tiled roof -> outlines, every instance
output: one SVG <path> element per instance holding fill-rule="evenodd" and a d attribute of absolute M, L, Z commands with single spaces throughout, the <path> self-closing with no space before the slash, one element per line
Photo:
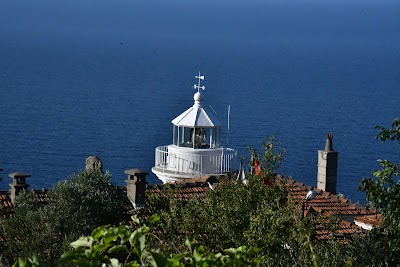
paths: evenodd
<path fill-rule="evenodd" d="M 308 191 L 313 189 L 319 193 L 314 199 L 307 201 L 304 213 L 306 217 L 308 213 L 312 212 L 322 216 L 321 218 L 333 215 L 337 215 L 343 219 L 338 227 L 336 234 L 338 237 L 349 235 L 362 228 L 349 221 L 353 218 L 362 223 L 372 226 L 378 226 L 381 221 L 381 216 L 376 214 L 374 210 L 370 210 L 363 206 L 354 204 L 347 199 L 343 197 L 332 194 L 295 181 L 290 178 L 278 176 L 276 181 L 281 184 L 288 187 L 291 196 L 295 204 L 297 204 L 300 214 L 304 198 Z M 164 197 L 173 196 L 176 200 L 187 202 L 192 196 L 202 196 L 210 189 L 207 183 L 203 182 L 193 182 L 184 184 L 172 184 L 168 185 L 172 191 L 168 191 L 162 190 L 166 185 L 161 184 L 147 185 L 146 192 L 146 196 L 157 195 Z M 12 205 L 10 197 L 10 191 L 0 191 L 0 199 L 3 210 L 3 215 L 9 215 L 12 211 Z M 48 200 L 47 190 L 31 190 L 37 197 L 41 203 L 45 204 Z M 321 228 L 316 233 L 317 238 L 324 239 L 332 237 L 331 231 Z M 219 184 L 214 183 L 212 187 L 216 188 Z M 144 214 L 142 210 L 141 214 Z"/>
<path fill-rule="evenodd" d="M 0 196 L 1 206 L 4 208 L 11 208 L 12 206 L 10 195 L 10 192 L 8 191 L 0 191 Z"/>
<path fill-rule="evenodd" d="M 312 207 L 318 212 L 324 215 L 335 215 L 350 216 L 371 215 L 375 214 L 375 211 L 367 209 L 365 206 L 354 204 L 347 199 L 343 197 L 336 195 L 330 193 L 295 181 L 289 178 L 282 177 L 278 177 L 278 181 L 288 186 L 289 186 L 290 193 L 295 203 L 302 204 L 307 194 L 311 190 L 315 190 L 318 194 L 315 198 L 306 202 L 307 207 Z"/>
<path fill-rule="evenodd" d="M 183 201 L 187 201 L 191 197 L 196 196 L 194 195 L 200 196 L 204 195 L 205 192 L 209 190 L 208 185 L 200 182 L 193 182 L 195 183 L 177 184 L 173 184 L 169 185 L 173 191 L 173 197 L 179 200 Z M 2 208 L 6 210 L 12 210 L 13 205 L 11 201 L 11 191 L 0 191 L 0 200 Z M 169 196 L 166 192 L 161 190 L 166 185 L 160 184 L 155 184 L 153 185 L 147 185 L 146 194 L 153 195 L 159 194 L 166 197 Z M 40 190 L 30 190 L 37 197 L 39 202 L 45 204 L 48 202 L 49 198 L 47 193 L 49 189 L 44 189 Z"/>
<path fill-rule="evenodd" d="M 208 185 L 204 183 L 200 182 L 193 182 L 195 183 L 175 184 L 169 184 L 168 187 L 169 185 L 172 191 L 173 189 L 173 197 L 176 199 L 183 201 L 188 201 L 191 197 L 196 196 L 203 196 L 209 189 Z M 169 196 L 161 189 L 166 186 L 162 184 L 157 184 L 159 185 L 148 185 L 146 189 L 146 195 L 158 195 L 165 197 Z"/>
<path fill-rule="evenodd" d="M 35 194 L 39 202 L 39 203 L 44 204 L 46 204 L 49 200 L 48 193 L 47 195 L 48 189 L 37 190 L 33 189 L 31 191 Z"/>
<path fill-rule="evenodd" d="M 365 223 L 375 225 L 379 224 L 382 220 L 382 218 L 381 214 L 375 214 L 371 215 L 357 216 L 356 215 L 355 220 Z"/>
<path fill-rule="evenodd" d="M 0 191 L 0 198 L 1 206 L 3 210 L 3 215 L 7 215 L 11 213 L 12 213 L 13 203 L 12 205 L 11 198 L 11 192 L 9 191 Z M 45 204 L 48 202 L 49 198 L 47 194 L 48 190 L 49 189 L 36 190 L 32 189 L 31 192 L 33 192 L 36 197 L 41 204 Z"/>
<path fill-rule="evenodd" d="M 346 239 L 347 240 L 355 234 L 359 234 L 360 235 L 364 234 L 363 229 L 355 224 L 338 218 L 333 218 L 320 213 L 319 210 L 311 206 L 307 211 L 305 215 L 306 217 L 313 213 L 316 223 L 315 226 L 316 227 L 314 237 L 319 240 L 326 240 L 332 238 Z"/>
<path fill-rule="evenodd" d="M 349 216 L 353 217 L 357 215 L 360 216 L 375 214 L 373 210 L 368 210 L 364 207 L 356 205 L 344 198 L 297 182 L 289 178 L 279 177 L 277 182 L 289 187 L 289 191 L 295 203 L 299 208 L 299 214 L 301 211 L 301 205 L 308 191 L 314 189 L 319 193 L 313 200 L 308 201 L 305 213 L 304 213 L 306 217 L 309 213 L 314 213 L 316 215 L 317 219 L 316 231 L 314 237 L 319 240 L 326 240 L 332 238 L 332 237 L 346 240 L 354 234 L 362 234 L 362 228 L 351 222 L 340 219 L 341 216 Z M 194 196 L 203 196 L 209 188 L 206 183 L 189 183 L 191 184 L 169 185 L 173 191 L 173 197 L 180 200 L 185 201 Z M 161 189 L 166 185 L 151 185 L 147 187 L 146 194 L 150 195 L 155 194 L 161 194 L 167 198 L 167 194 Z M 339 215 L 339 219 L 329 224 L 335 231 L 326 228 L 330 215 Z M 217 188 L 219 184 L 213 184 L 213 188 Z M 143 215 L 142 212 L 138 213 Z"/>
<path fill-rule="evenodd" d="M 374 215 L 370 215 L 356 216 L 354 220 L 355 224 L 363 228 L 363 229 L 370 230 L 374 227 L 375 227 L 381 224 L 382 222 L 382 218 L 381 214 L 372 214 Z"/>

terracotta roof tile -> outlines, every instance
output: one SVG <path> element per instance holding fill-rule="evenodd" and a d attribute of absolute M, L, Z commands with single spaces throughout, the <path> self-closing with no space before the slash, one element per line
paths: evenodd
<path fill-rule="evenodd" d="M 382 218 L 381 214 L 372 214 L 374 215 L 370 215 L 356 216 L 354 220 L 357 225 L 359 225 L 365 229 L 370 229 L 373 227 L 379 226 L 382 222 Z"/>
<path fill-rule="evenodd" d="M 193 183 L 179 184 L 171 184 L 167 185 L 173 190 L 173 197 L 176 199 L 183 201 L 188 201 L 191 197 L 198 196 L 203 196 L 209 189 L 208 185 L 201 182 L 191 182 Z M 146 191 L 146 195 L 151 195 L 153 196 L 158 195 L 162 197 L 169 197 L 168 193 L 165 192 L 160 189 L 165 186 L 163 185 L 147 185 Z"/>
<path fill-rule="evenodd" d="M 292 199 L 301 212 L 303 201 L 308 191 L 313 189 L 319 193 L 315 198 L 305 203 L 306 207 L 305 216 L 310 212 L 314 212 L 324 217 L 332 215 L 345 216 L 354 216 L 359 221 L 365 223 L 369 223 L 377 227 L 382 220 L 381 216 L 376 214 L 374 210 L 369 210 L 362 206 L 353 204 L 346 198 L 312 187 L 296 181 L 289 177 L 278 176 L 275 182 L 288 188 Z M 204 196 L 209 189 L 208 185 L 204 182 L 194 181 L 193 182 L 184 184 L 172 184 L 168 185 L 171 189 L 175 199 L 186 202 L 192 197 L 197 196 Z M 10 191 L 0 191 L 0 201 L 3 208 L 3 216 L 10 216 L 13 206 L 10 197 Z M 153 185 L 147 185 L 146 191 L 146 195 L 158 195 L 164 197 L 169 197 L 170 193 L 160 189 L 166 186 L 158 183 Z M 352 233 L 361 228 L 353 224 L 349 224 L 347 221 L 342 221 L 337 234 L 339 236 Z M 31 190 L 37 197 L 40 203 L 46 204 L 49 200 L 47 193 L 49 191 L 44 189 L 42 190 Z M 317 233 L 318 238 L 323 239 L 332 237 L 332 233 L 326 230 L 319 229 Z M 216 188 L 224 183 L 214 183 L 212 187 Z M 145 212 L 141 210 L 140 214 L 145 216 Z"/>
<path fill-rule="evenodd" d="M 304 184 L 296 182 L 289 178 L 289 179 L 282 177 L 277 179 L 279 183 L 285 184 L 289 186 L 289 190 L 292 198 L 294 202 L 301 206 L 303 202 L 308 191 L 313 189 L 320 193 L 315 198 L 306 202 L 305 205 L 310 207 L 310 206 L 315 208 L 320 212 L 325 214 L 334 215 L 347 215 L 351 216 L 376 214 L 374 211 L 365 209 L 355 205 L 347 199 L 325 191 L 318 189 L 316 189 L 310 186 L 305 186 Z"/>

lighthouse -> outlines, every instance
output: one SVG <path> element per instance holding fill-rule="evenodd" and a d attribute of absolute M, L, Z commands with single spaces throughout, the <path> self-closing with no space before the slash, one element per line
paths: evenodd
<path fill-rule="evenodd" d="M 189 179 L 219 175 L 231 172 L 235 166 L 237 153 L 234 149 L 221 147 L 221 125 L 215 115 L 206 111 L 202 105 L 204 86 L 200 85 L 204 78 L 199 71 L 199 75 L 194 77 L 199 81 L 193 87 L 197 91 L 194 95 L 194 105 L 172 120 L 173 128 L 173 139 L 172 144 L 163 146 L 157 147 L 155 151 L 155 165 L 151 171 L 164 183 L 183 182 Z"/>

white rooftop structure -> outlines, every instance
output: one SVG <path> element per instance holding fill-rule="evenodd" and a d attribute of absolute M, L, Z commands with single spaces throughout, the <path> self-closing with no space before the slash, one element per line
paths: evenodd
<path fill-rule="evenodd" d="M 207 113 L 205 109 L 202 107 L 201 102 L 203 98 L 201 92 L 197 92 L 194 96 L 194 105 L 181 114 L 172 121 L 173 124 L 177 126 L 196 127 L 217 127 L 221 126 L 221 125 L 216 117 L 213 113 Z M 205 76 L 200 76 L 203 77 Z"/>
<path fill-rule="evenodd" d="M 237 155 L 235 150 L 228 148 L 223 148 L 220 144 L 221 125 L 216 117 L 213 113 L 208 113 L 201 104 L 203 97 L 201 91 L 205 91 L 205 86 L 201 86 L 201 81 L 205 79 L 199 72 L 199 76 L 195 76 L 198 80 L 198 84 L 193 87 L 198 90 L 194 95 L 194 105 L 172 120 L 173 128 L 173 144 L 156 148 L 155 166 L 151 169 L 163 183 L 174 182 L 205 176 L 217 175 L 232 171 L 234 161 Z"/>

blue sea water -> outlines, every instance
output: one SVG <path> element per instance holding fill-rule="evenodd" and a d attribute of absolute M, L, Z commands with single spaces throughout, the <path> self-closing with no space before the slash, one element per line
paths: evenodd
<path fill-rule="evenodd" d="M 200 70 L 206 77 L 205 105 L 211 105 L 223 122 L 225 137 L 227 133 L 227 108 L 231 105 L 229 145 L 245 156 L 247 145 L 259 147 L 260 141 L 273 134 L 287 150 L 282 172 L 296 180 L 316 186 L 317 150 L 324 148 L 326 132 L 334 133 L 334 149 L 339 151 L 338 190 L 354 201 L 364 201 L 363 194 L 356 191 L 359 181 L 378 168 L 377 159 L 385 157 L 399 162 L 400 146 L 394 143 L 382 144 L 374 139 L 377 124 L 388 126 L 395 117 L 399 117 L 400 83 L 400 1 L 312 1 L 276 0 L 262 1 L 126 0 L 60 0 L 12 1 L 0 0 L 0 167 L 4 169 L 0 189 L 6 191 L 11 180 L 7 175 L 16 171 L 24 171 L 33 174 L 29 181 L 33 188 L 49 187 L 84 167 L 85 158 L 90 155 L 98 155 L 117 183 L 124 184 L 126 169 L 137 167 L 150 171 L 154 163 L 154 147 L 172 143 L 172 119 L 192 105 L 194 76 Z M 158 182 L 154 175 L 149 176 L 150 183 Z"/>

